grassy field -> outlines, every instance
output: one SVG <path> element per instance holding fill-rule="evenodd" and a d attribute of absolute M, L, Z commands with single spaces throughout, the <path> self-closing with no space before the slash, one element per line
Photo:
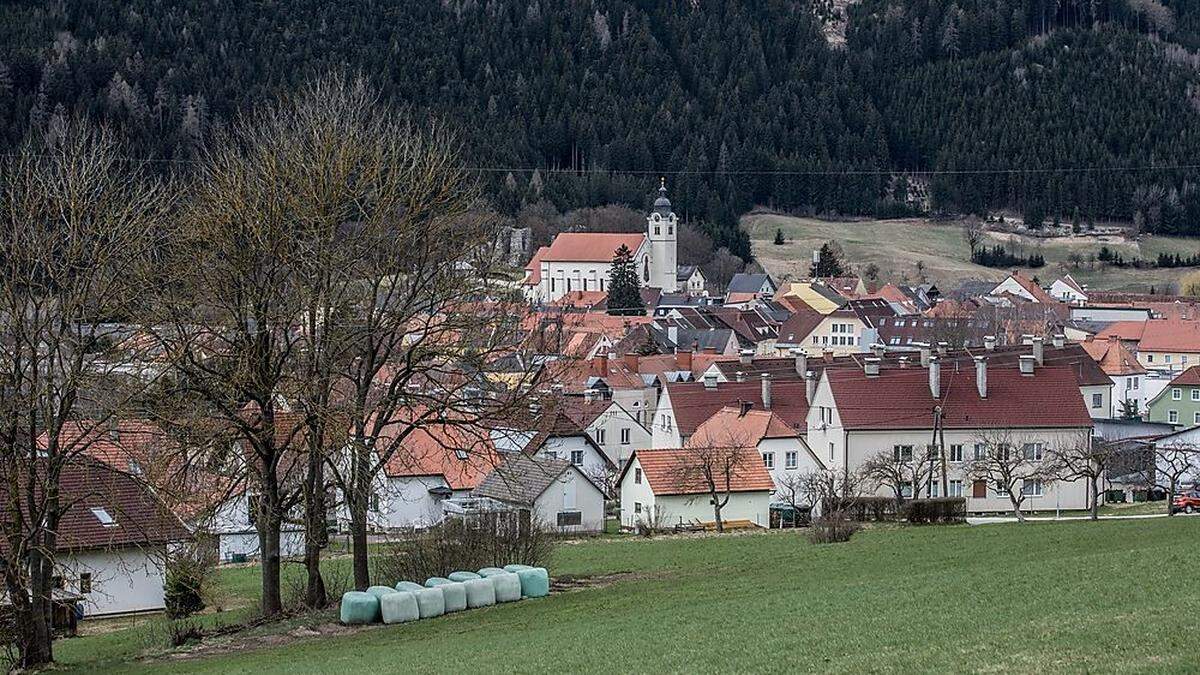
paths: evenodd
<path fill-rule="evenodd" d="M 840 241 L 849 261 L 859 270 L 871 262 L 879 266 L 882 280 L 915 282 L 918 278 L 917 261 L 923 261 L 927 278 L 937 284 L 952 287 L 962 279 L 1003 279 L 1007 271 L 979 266 L 969 262 L 969 248 L 962 238 L 960 225 L 935 223 L 921 219 L 878 221 L 834 222 L 808 218 L 760 214 L 743 217 L 741 226 L 749 233 L 755 258 L 777 279 L 806 277 L 813 250 L 830 239 Z M 1037 240 L 1018 237 L 1018 243 L 1028 251 L 1039 250 L 1047 261 L 1046 267 L 1027 271 L 1047 283 L 1056 276 L 1069 272 L 1078 280 L 1098 290 L 1147 290 L 1152 285 L 1162 288 L 1176 282 L 1188 269 L 1144 270 L 1106 268 L 1097 264 L 1093 270 L 1086 263 L 1077 269 L 1068 263 L 1068 257 L 1073 250 L 1086 257 L 1105 245 L 1127 257 L 1156 258 L 1160 252 L 1176 252 L 1190 255 L 1200 249 L 1200 239 L 1172 238 L 1148 236 L 1137 242 L 1102 242 L 1092 238 Z M 988 233 L 987 246 L 1003 242 L 1009 236 L 1002 233 Z M 772 244 L 777 229 L 783 230 L 787 243 L 781 246 Z"/>
<path fill-rule="evenodd" d="M 115 654 L 111 642 L 138 643 L 136 627 L 104 636 L 62 641 L 58 655 L 75 671 L 247 673 L 302 672 L 688 672 L 805 671 L 870 672 L 959 671 L 1185 672 L 1200 666 L 1192 618 L 1200 608 L 1195 559 L 1200 517 L 1135 521 L 871 529 L 844 545 L 813 546 L 797 531 L 719 537 L 657 539 L 611 538 L 560 547 L 551 570 L 554 575 L 609 575 L 602 584 L 572 592 L 400 626 L 369 628 L 316 637 L 318 631 L 336 632 L 327 615 L 282 627 L 308 637 L 270 635 L 203 656 L 160 655 L 138 661 L 129 661 L 142 647 Z M 224 581 L 253 594 L 253 568 L 226 571 Z"/>

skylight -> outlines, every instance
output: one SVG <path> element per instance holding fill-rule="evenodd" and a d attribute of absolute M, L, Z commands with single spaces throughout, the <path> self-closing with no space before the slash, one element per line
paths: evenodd
<path fill-rule="evenodd" d="M 92 513 L 104 527 L 115 527 L 118 525 L 114 518 L 110 515 L 106 509 L 98 507 L 90 509 Z"/>

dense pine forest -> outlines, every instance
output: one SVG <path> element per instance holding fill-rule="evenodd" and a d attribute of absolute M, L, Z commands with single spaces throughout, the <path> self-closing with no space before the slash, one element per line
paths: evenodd
<path fill-rule="evenodd" d="M 125 130 L 135 156 L 155 159 L 163 171 L 185 171 L 213 132 L 266 95 L 332 69 L 362 72 L 416 116 L 438 116 L 460 131 L 466 160 L 478 168 L 498 211 L 512 215 L 524 204 L 546 199 L 560 209 L 618 202 L 639 207 L 662 172 L 684 217 L 701 224 L 716 244 L 747 257 L 748 243 L 735 218 L 755 204 L 816 213 L 864 214 L 901 212 L 909 179 L 929 183 L 935 211 L 961 213 L 1009 207 L 1081 223 L 1116 218 L 1162 233 L 1200 233 L 1200 171 L 1184 166 L 1200 161 L 1200 3 L 1185 0 L 861 0 L 839 18 L 829 0 L 404 0 L 254 0 L 11 0 L 0 6 L 0 146 L 12 150 L 30 130 L 53 134 L 57 118 L 79 113 L 108 120 Z M 844 42 L 829 39 L 829 23 L 844 23 Z"/>

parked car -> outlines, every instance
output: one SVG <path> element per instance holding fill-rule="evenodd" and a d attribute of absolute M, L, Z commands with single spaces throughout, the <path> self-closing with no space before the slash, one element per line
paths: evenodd
<path fill-rule="evenodd" d="M 1200 511 L 1200 489 L 1193 489 L 1176 496 L 1172 504 L 1172 512 L 1182 512 L 1190 514 L 1195 512 Z"/>

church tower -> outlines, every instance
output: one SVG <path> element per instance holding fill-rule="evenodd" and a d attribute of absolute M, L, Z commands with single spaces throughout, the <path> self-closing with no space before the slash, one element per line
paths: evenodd
<path fill-rule="evenodd" d="M 660 183 L 659 195 L 648 218 L 648 237 L 650 244 L 650 279 L 646 285 L 659 288 L 664 292 L 674 292 L 678 291 L 677 276 L 677 235 L 678 223 L 677 218 L 667 197 L 664 178 Z"/>

